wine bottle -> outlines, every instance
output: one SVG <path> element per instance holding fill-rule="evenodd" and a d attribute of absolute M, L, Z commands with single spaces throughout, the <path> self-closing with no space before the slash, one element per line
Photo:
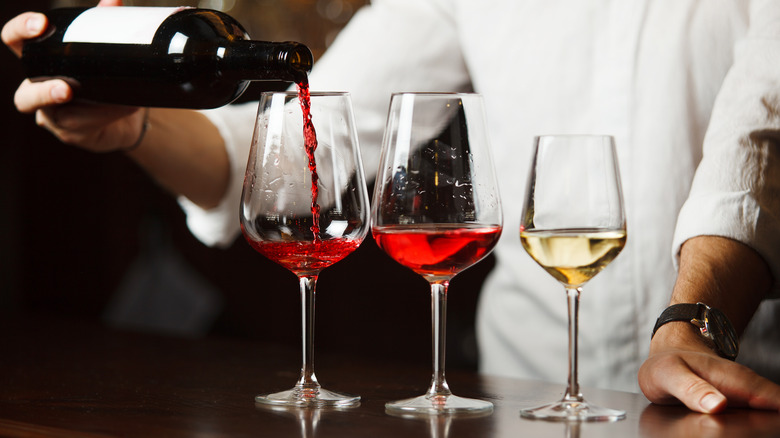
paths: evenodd
<path fill-rule="evenodd" d="M 56 78 L 65 79 L 74 90 L 74 98 L 78 100 L 138 106 L 189 108 L 213 108 L 225 105 L 239 97 L 253 80 L 270 80 L 305 83 L 313 62 L 312 54 L 305 45 L 294 42 L 266 42 L 250 40 L 241 24 L 229 15 L 214 10 L 193 8 L 142 7 L 59 8 L 46 12 L 50 25 L 41 37 L 24 43 L 22 57 L 26 75 L 34 81 Z"/>

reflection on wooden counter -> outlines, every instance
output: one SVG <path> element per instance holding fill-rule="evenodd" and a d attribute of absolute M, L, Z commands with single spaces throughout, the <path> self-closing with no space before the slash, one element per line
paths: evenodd
<path fill-rule="evenodd" d="M 519 410 L 560 396 L 565 388 L 561 384 L 481 376 L 471 373 L 451 372 L 448 379 L 465 396 L 484 398 L 495 403 L 494 412 L 479 416 L 436 416 L 396 417 L 385 412 L 384 403 L 424 389 L 427 384 L 427 366 L 360 359 L 322 353 L 317 358 L 327 382 L 363 397 L 359 406 L 348 408 L 309 409 L 265 407 L 254 403 L 255 393 L 284 388 L 295 376 L 300 354 L 296 349 L 229 339 L 210 338 L 195 340 L 117 331 L 67 320 L 0 321 L 0 437 L 253 437 L 262 436 L 285 437 L 511 437 L 732 437 L 737 436 L 776 437 L 780 428 L 780 413 L 734 409 L 712 416 L 692 413 L 679 406 L 651 406 L 642 395 L 586 388 L 590 400 L 627 410 L 627 419 L 611 423 L 557 423 L 520 419 Z"/>

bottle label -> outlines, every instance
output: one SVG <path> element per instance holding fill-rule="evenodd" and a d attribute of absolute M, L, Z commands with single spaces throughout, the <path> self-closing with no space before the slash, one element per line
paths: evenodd
<path fill-rule="evenodd" d="M 91 8 L 86 10 L 73 20 L 64 34 L 63 43 L 101 43 L 124 44 L 151 44 L 157 30 L 164 20 L 173 14 L 188 8 L 182 7 L 118 7 L 105 6 Z"/>

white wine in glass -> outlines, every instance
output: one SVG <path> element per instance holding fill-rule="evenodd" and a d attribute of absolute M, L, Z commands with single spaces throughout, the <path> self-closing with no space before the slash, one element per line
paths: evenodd
<path fill-rule="evenodd" d="M 625 417 L 624 411 L 600 407 L 587 402 L 580 391 L 577 372 L 578 307 L 581 287 L 613 261 L 626 244 L 626 224 L 620 179 L 614 141 L 611 136 L 586 135 L 542 136 L 536 138 L 520 229 L 521 242 L 530 256 L 565 288 L 568 301 L 569 329 L 569 377 L 567 389 L 561 401 L 521 411 L 522 417 L 558 421 L 615 421 Z"/>
<path fill-rule="evenodd" d="M 530 256 L 551 275 L 557 280 L 568 287 L 577 287 L 583 285 L 608 265 L 620 252 L 625 245 L 626 237 L 626 230 L 585 229 L 536 230 L 522 231 L 520 235 L 522 244 Z"/>

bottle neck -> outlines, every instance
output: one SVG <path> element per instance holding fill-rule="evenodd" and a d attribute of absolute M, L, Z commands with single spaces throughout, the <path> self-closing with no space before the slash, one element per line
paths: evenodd
<path fill-rule="evenodd" d="M 305 81 L 313 63 L 313 58 L 311 52 L 305 45 L 294 42 L 269 42 L 246 40 L 233 41 L 228 47 L 227 45 L 220 61 L 220 65 L 223 75 L 245 80 L 278 80 L 299 83 Z"/>

